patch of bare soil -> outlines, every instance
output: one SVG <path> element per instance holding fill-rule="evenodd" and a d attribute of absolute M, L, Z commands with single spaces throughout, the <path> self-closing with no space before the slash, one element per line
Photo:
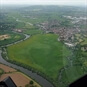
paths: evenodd
<path fill-rule="evenodd" d="M 4 70 L 4 72 L 7 72 L 5 73 L 9 72 L 13 72 L 18 71 L 14 69 L 2 64 L 0 64 L 0 68 Z"/>
<path fill-rule="evenodd" d="M 27 78 L 22 74 L 18 72 L 14 72 L 16 73 L 3 74 L 0 79 L 1 82 L 4 78 L 5 78 L 9 76 L 10 76 L 17 86 L 17 87 L 22 86 L 20 87 L 25 87 L 25 85 L 29 83 L 30 80 Z"/>
<path fill-rule="evenodd" d="M 16 70 L 5 65 L 1 64 L 0 63 L 0 67 L 3 71 L 4 69 L 4 75 L 3 73 L 0 77 L 0 81 L 1 81 L 7 77 L 10 76 L 14 82 L 17 86 L 18 87 L 26 87 L 24 86 L 30 83 L 30 81 L 32 81 L 35 83 L 33 85 L 35 86 L 36 84 L 36 87 L 42 87 L 30 78 L 24 74 L 20 72 L 19 72 Z"/>
<path fill-rule="evenodd" d="M 9 39 L 11 37 L 7 34 L 3 35 L 0 35 L 0 40 Z"/>

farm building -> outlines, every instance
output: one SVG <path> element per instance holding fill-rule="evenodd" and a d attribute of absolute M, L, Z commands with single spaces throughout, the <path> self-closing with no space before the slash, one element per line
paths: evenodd
<path fill-rule="evenodd" d="M 16 85 L 11 78 L 12 77 L 8 77 L 6 78 L 2 81 L 0 83 L 0 87 L 18 87 Z"/>

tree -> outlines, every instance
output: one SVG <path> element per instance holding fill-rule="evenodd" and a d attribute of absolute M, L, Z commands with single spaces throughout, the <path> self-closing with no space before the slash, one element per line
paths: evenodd
<path fill-rule="evenodd" d="M 35 84 L 34 83 L 31 79 L 30 84 L 31 85 Z"/>

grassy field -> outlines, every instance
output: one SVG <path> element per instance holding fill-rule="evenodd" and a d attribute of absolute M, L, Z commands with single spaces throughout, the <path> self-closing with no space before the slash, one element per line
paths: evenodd
<path fill-rule="evenodd" d="M 40 34 L 44 32 L 43 30 L 37 29 L 27 29 L 24 33 L 32 35 L 36 34 Z"/>
<path fill-rule="evenodd" d="M 39 35 L 35 35 L 33 36 L 29 39 L 25 41 L 15 45 L 11 46 L 7 48 L 8 56 L 11 59 L 9 60 L 14 60 L 20 63 L 25 64 L 28 66 L 30 66 L 39 71 L 44 73 L 46 75 L 52 79 L 54 80 L 52 81 L 56 81 L 56 80 L 58 77 L 59 70 L 67 63 L 66 57 L 69 56 L 70 52 L 62 43 L 57 41 L 58 36 L 53 34 L 37 34 Z"/>

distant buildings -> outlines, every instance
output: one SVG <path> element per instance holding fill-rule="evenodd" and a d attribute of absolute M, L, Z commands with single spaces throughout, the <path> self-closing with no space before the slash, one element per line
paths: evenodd
<path fill-rule="evenodd" d="M 21 29 L 12 29 L 16 32 L 21 33 L 24 31 Z"/>

